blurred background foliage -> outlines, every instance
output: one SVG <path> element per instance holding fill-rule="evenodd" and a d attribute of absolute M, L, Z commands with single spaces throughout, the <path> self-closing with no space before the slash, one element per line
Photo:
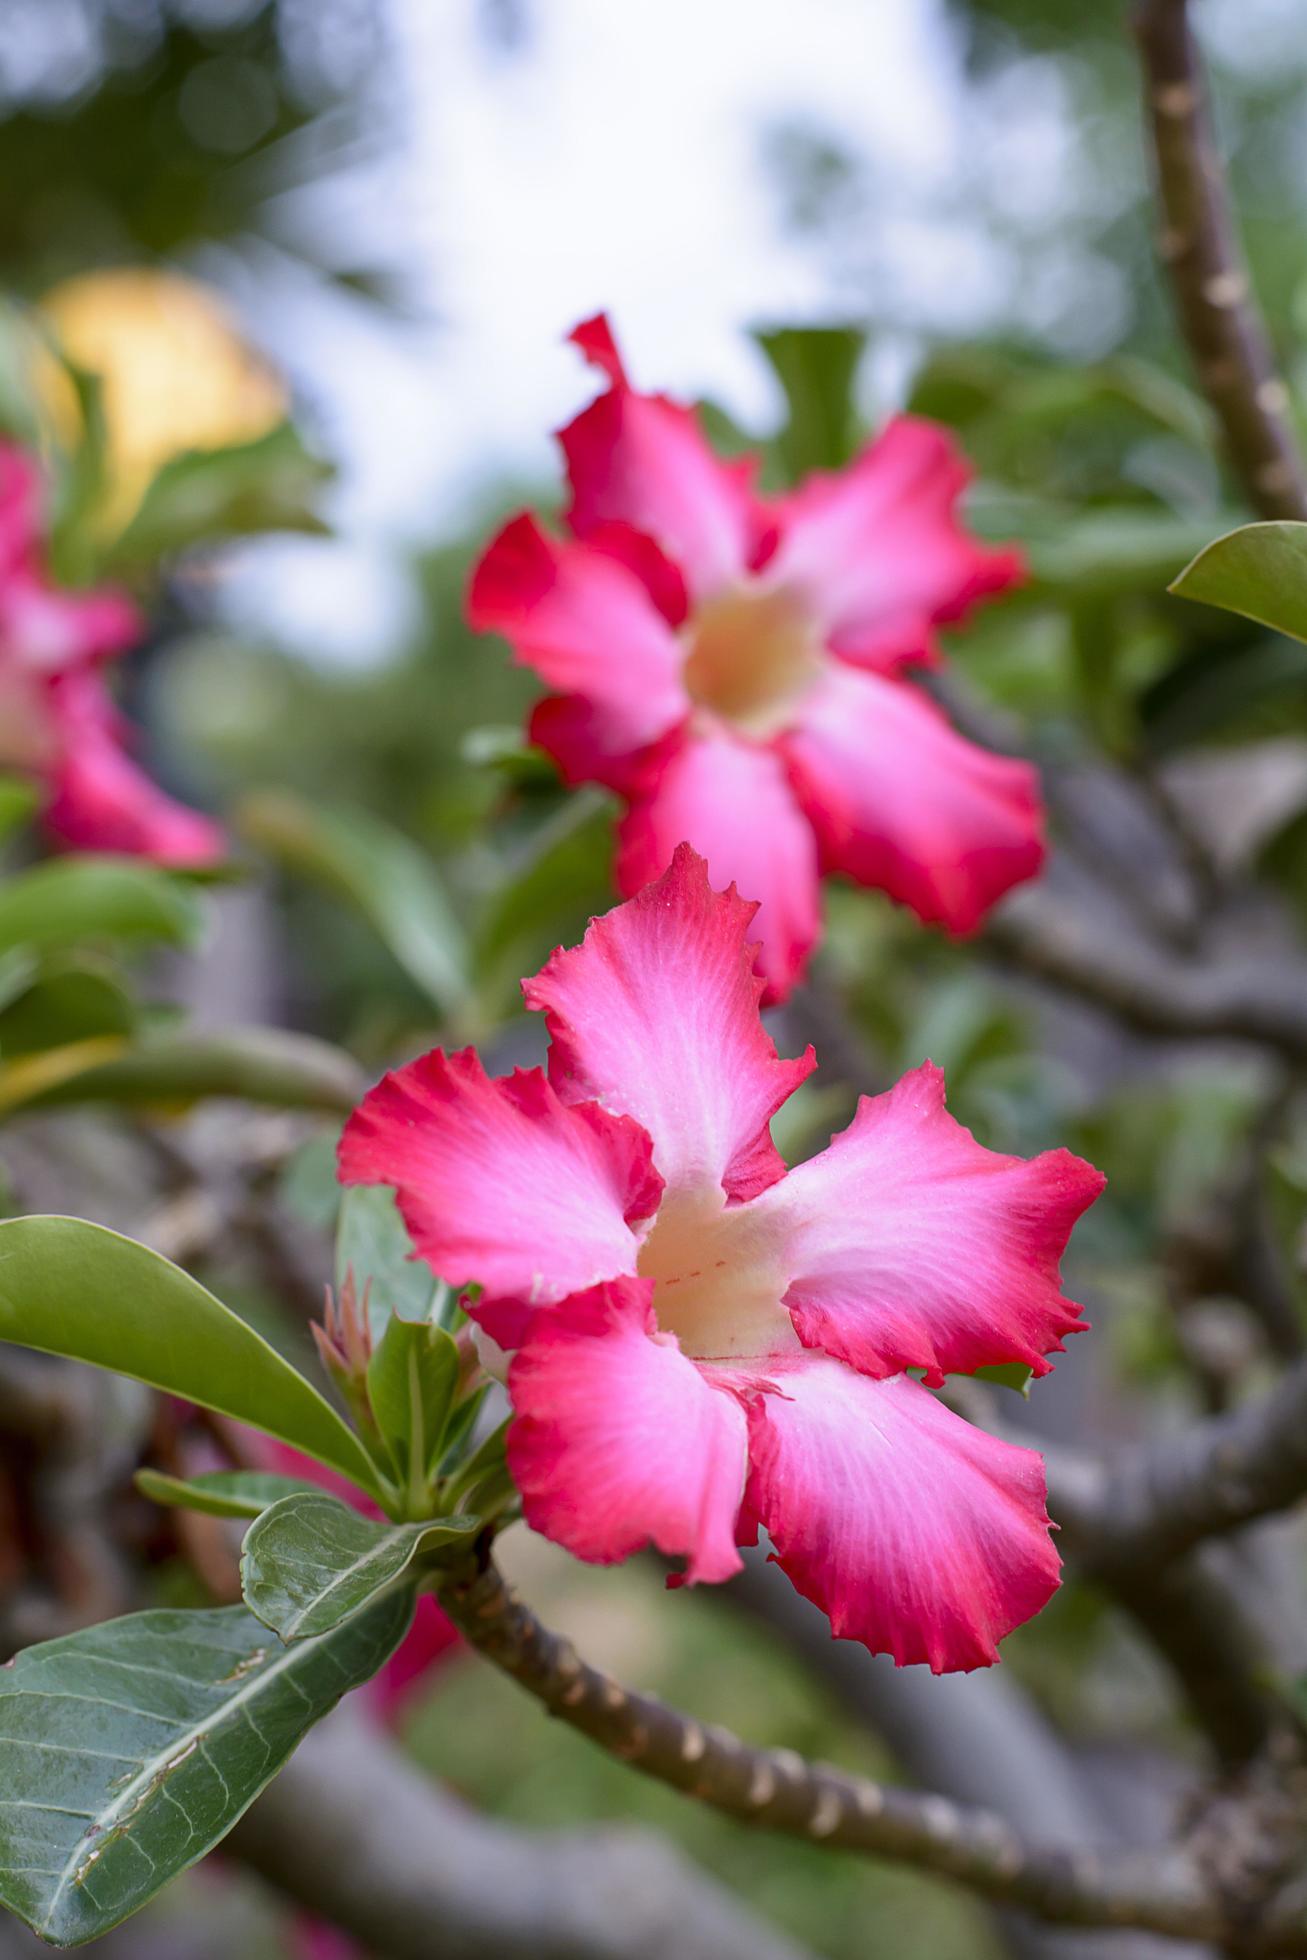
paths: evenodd
<path fill-rule="evenodd" d="M 419 276 L 378 197 L 400 126 L 457 117 L 449 86 L 413 101 L 402 57 L 411 8 L 359 0 L 0 0 L 0 178 L 0 272 L 11 295 L 0 412 L 59 465 L 58 562 L 69 577 L 124 576 L 150 595 L 155 631 L 128 665 L 127 699 L 169 784 L 227 813 L 252 887 L 204 890 L 150 878 L 101 934 L 56 904 L 78 950 L 50 942 L 35 995 L 30 967 L 6 965 L 0 896 L 0 1040 L 11 1063 L 60 1041 L 125 1039 L 139 1015 L 172 1026 L 162 995 L 183 997 L 196 1018 L 260 1019 L 343 1047 L 369 1070 L 440 1035 L 481 1040 L 499 1066 L 536 1057 L 540 1035 L 519 1016 L 516 981 L 610 901 L 611 807 L 601 791 L 567 796 L 519 734 L 535 684 L 461 623 L 467 571 L 496 521 L 523 500 L 556 505 L 559 481 L 523 459 L 469 473 L 383 538 L 353 492 L 357 437 L 314 356 L 349 308 L 349 360 L 378 366 L 423 318 L 435 389 L 445 305 L 457 313 L 457 270 L 432 246 Z M 1123 4 L 1073 11 L 1053 0 L 920 0 L 917 87 L 942 74 L 953 143 L 922 200 L 843 116 L 766 92 L 747 122 L 752 171 L 811 302 L 777 317 L 743 318 L 760 415 L 706 387 L 709 424 L 723 447 L 762 446 L 770 485 L 841 463 L 896 400 L 953 426 L 978 469 L 971 510 L 978 529 L 1027 546 L 1030 580 L 952 641 L 964 692 L 1066 781 L 1104 751 L 1126 781 L 1209 826 L 1212 850 L 1307 906 L 1307 647 L 1164 592 L 1191 554 L 1246 514 L 1216 455 L 1210 414 L 1193 389 L 1155 270 L 1135 66 Z M 1126 1437 L 1141 1397 L 1164 1410 L 1193 1400 L 1195 1341 L 1249 1347 L 1232 1274 L 1204 1263 L 1202 1222 L 1241 1188 L 1252 1140 L 1268 1135 L 1267 1082 L 1255 1061 L 1138 1048 L 1073 1008 L 1038 1011 L 989 964 L 864 893 L 833 889 L 818 983 L 849 999 L 865 1087 L 931 1054 L 947 1070 L 952 1108 L 999 1149 L 1070 1143 L 1110 1170 L 1110 1193 L 1079 1235 L 1071 1279 L 1099 1329 L 1032 1399 L 1031 1424 Z M 649 1817 L 831 1959 L 884 1949 L 914 1960 L 975 1960 L 995 1949 L 979 1910 L 911 1879 L 755 1838 L 645 1788 L 479 1672 L 475 1695 L 442 1675 L 411 1726 L 417 1754 L 482 1804 L 540 1825 L 618 1810 Z M 615 1666 L 760 1740 L 881 1766 L 810 1682 L 716 1600 L 657 1599 L 648 1573 L 590 1575 L 546 1559 L 538 1596 Z M 1255 281 L 1307 427 L 1307 220 L 1302 207 L 1307 46 L 1290 0 L 1211 0 L 1201 19 Z M 1088 1746 L 1121 1761 L 1173 1720 L 1168 1698 L 1094 1598 L 1072 1588 L 1007 1646 L 1008 1665 Z M 552 21 L 543 0 L 465 0 L 457 11 L 481 70 L 506 98 L 545 75 Z M 1264 1216 L 1304 1311 L 1299 1258 L 1307 1206 L 1307 1134 L 1275 1116 Z M 347 658 L 315 641 L 315 613 L 268 597 L 330 581 L 336 549 L 383 563 L 383 583 L 354 585 Z M 116 275 L 125 266 L 211 279 L 261 352 L 234 354 L 187 311 Z M 146 971 L 144 1006 L 121 976 L 122 941 L 190 941 L 209 913 L 211 988 L 182 963 Z M 801 1155 L 849 1111 L 838 1066 L 795 1098 L 782 1142 Z M 320 1225 L 324 1148 L 315 1135 L 282 1176 L 287 1203 Z M 212 538 L 294 529 L 314 541 L 233 559 Z M 744 39 L 796 31 L 782 5 L 734 15 Z M 301 1055 L 323 1105 L 345 1095 L 322 1050 Z M 859 11 L 830 0 L 813 24 L 856 38 Z M 422 438 L 390 418 L 398 470 Z M 790 1045 L 809 1037 L 801 1002 L 776 1031 Z M 32 853 L 15 805 L 10 863 Z M 1122 874 L 1146 905 L 1153 868 Z M 267 1323 L 277 1307 L 255 1289 L 241 1297 Z M 1063 804 L 1057 842 L 1083 844 Z M 571 367 L 559 414 L 586 390 Z M 457 179 L 425 192 L 457 206 Z M 249 1284 L 234 1253 L 225 1292 Z"/>

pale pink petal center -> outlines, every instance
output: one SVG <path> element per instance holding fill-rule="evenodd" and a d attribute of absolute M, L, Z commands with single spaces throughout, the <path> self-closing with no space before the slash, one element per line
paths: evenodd
<path fill-rule="evenodd" d="M 659 1330 L 676 1335 L 683 1352 L 695 1359 L 713 1361 L 760 1360 L 779 1353 L 797 1352 L 800 1345 L 783 1298 L 787 1285 L 784 1234 L 764 1211 L 751 1204 L 728 1204 L 720 1186 L 705 1182 L 697 1187 L 668 1193 L 639 1250 L 637 1272 L 654 1283 L 653 1306 Z"/>
<path fill-rule="evenodd" d="M 819 678 L 826 662 L 812 609 L 790 592 L 753 581 L 716 596 L 698 608 L 685 631 L 686 659 L 682 677 L 685 690 L 696 707 L 744 735 L 765 741 L 792 723 L 797 706 Z"/>

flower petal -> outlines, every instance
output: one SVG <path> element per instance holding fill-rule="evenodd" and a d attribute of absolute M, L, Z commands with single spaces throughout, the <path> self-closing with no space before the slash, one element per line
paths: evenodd
<path fill-rule="evenodd" d="M 711 450 L 692 412 L 660 396 L 643 395 L 630 388 L 606 320 L 600 315 L 570 336 L 585 355 L 607 375 L 611 386 L 559 433 L 574 497 L 567 518 L 577 536 L 586 537 L 600 525 L 616 519 L 649 534 L 681 567 L 692 592 L 700 599 L 739 578 L 750 564 L 760 519 L 750 485 L 752 467 L 726 463 Z"/>
<path fill-rule="evenodd" d="M 550 1077 L 564 1099 L 591 1098 L 636 1120 L 653 1139 L 654 1162 L 670 1190 L 719 1183 L 733 1199 L 747 1198 L 782 1176 L 784 1167 L 768 1133 L 770 1118 L 815 1065 L 811 1050 L 798 1060 L 780 1061 L 758 1015 L 759 980 L 753 975 L 749 944 L 755 907 L 731 891 L 713 891 L 703 859 L 682 844 L 661 879 L 591 924 L 579 949 L 557 950 L 538 975 L 523 983 L 527 1005 L 545 1013 L 551 1037 Z"/>
<path fill-rule="evenodd" d="M 1005 1362 L 1024 1363 L 1038 1375 L 1050 1371 L 1045 1355 L 1063 1347 L 1063 1335 L 1084 1328 L 1077 1306 L 1062 1295 L 1059 1264 L 1075 1222 L 1100 1193 L 1106 1181 L 1096 1169 L 1062 1149 L 1027 1160 L 987 1150 L 945 1111 L 943 1073 L 928 1061 L 883 1095 L 861 1099 L 854 1120 L 821 1154 L 796 1167 L 758 1203 L 788 1234 L 788 1268 L 793 1277 L 784 1297 L 801 1340 L 873 1376 L 920 1367 L 935 1386 L 949 1373 Z"/>
<path fill-rule="evenodd" d="M 654 1334 L 649 1281 L 620 1280 L 572 1298 L 548 1314 L 536 1314 L 509 1371 L 509 1390 L 516 1416 L 508 1437 L 508 1465 L 522 1495 L 526 1522 L 584 1560 L 612 1564 L 650 1543 L 667 1555 L 686 1555 L 688 1580 L 723 1581 L 742 1567 L 734 1539 L 746 1468 L 746 1416 L 736 1396 L 708 1381 L 670 1337 Z"/>
<path fill-rule="evenodd" d="M 833 1634 L 890 1654 L 899 1665 L 926 1661 L 935 1673 L 987 1666 L 998 1659 L 997 1641 L 1041 1609 L 1059 1584 L 1059 1561 L 1049 1536 L 1043 1462 L 1036 1452 L 1002 1442 L 953 1415 L 926 1388 L 905 1375 L 874 1382 L 823 1356 L 771 1365 L 778 1392 L 758 1397 L 749 1410 L 751 1474 L 745 1503 L 770 1533 L 775 1557 L 798 1591 L 829 1615 Z"/>
<path fill-rule="evenodd" d="M 635 892 L 665 869 L 677 844 L 686 839 L 707 860 L 709 877 L 718 889 L 733 881 L 744 897 L 759 902 L 755 930 L 758 969 L 765 981 L 765 1002 L 784 1000 L 800 977 L 820 930 L 820 905 L 816 846 L 811 826 L 799 806 L 780 755 L 775 750 L 720 732 L 693 735 L 668 756 L 634 801 L 619 830 L 618 885 L 625 894 Z"/>
<path fill-rule="evenodd" d="M 899 415 L 843 472 L 813 475 L 778 507 L 780 539 L 767 567 L 768 577 L 801 591 L 823 620 L 832 649 L 847 659 L 888 671 L 905 661 L 934 659 L 933 625 L 960 618 L 980 596 L 1006 588 L 1022 575 L 1020 555 L 980 544 L 960 524 L 956 508 L 970 471 L 945 430 L 927 421 Z"/>
<path fill-rule="evenodd" d="M 929 923 L 939 923 L 956 936 L 974 931 L 993 904 L 1014 885 L 1037 874 L 1043 862 L 1042 809 L 1037 774 L 1032 765 L 982 749 L 954 731 L 938 708 L 913 685 L 833 665 L 804 701 L 796 728 L 781 739 L 799 797 L 819 840 L 825 867 L 887 892 Z"/>
<path fill-rule="evenodd" d="M 97 675 L 85 671 L 63 675 L 50 689 L 53 764 L 48 771 L 52 794 L 43 814 L 47 828 L 69 848 L 145 857 L 161 865 L 196 868 L 222 860 L 226 849 L 223 831 L 211 819 L 171 798 L 141 771 L 122 746 L 112 705 Z"/>
<path fill-rule="evenodd" d="M 529 514 L 513 519 L 490 544 L 474 572 L 468 599 L 468 621 L 478 631 L 498 631 L 509 639 L 519 660 L 534 669 L 552 688 L 587 701 L 607 753 L 619 754 L 645 747 L 685 716 L 689 703 L 680 679 L 684 656 L 676 635 L 629 562 L 602 549 L 550 538 Z"/>
<path fill-rule="evenodd" d="M 338 1149 L 341 1182 L 392 1185 L 417 1254 L 453 1286 L 480 1282 L 490 1294 L 532 1304 L 552 1302 L 606 1278 L 634 1270 L 637 1246 L 630 1224 L 656 1210 L 662 1182 L 652 1168 L 649 1137 L 633 1122 L 588 1102 L 565 1107 L 538 1068 L 491 1081 L 472 1049 L 448 1056 L 438 1049 L 383 1077 L 349 1118 Z"/>

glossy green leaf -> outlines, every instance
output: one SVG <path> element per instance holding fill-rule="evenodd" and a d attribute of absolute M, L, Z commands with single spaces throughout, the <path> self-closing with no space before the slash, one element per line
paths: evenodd
<path fill-rule="evenodd" d="M 313 1386 L 248 1325 L 178 1267 L 151 1250 L 104 1227 L 73 1218 L 36 1215 L 0 1221 L 0 1339 L 102 1366 L 250 1424 L 338 1469 L 371 1491 L 377 1488 L 370 1462 L 356 1436 Z"/>
<path fill-rule="evenodd" d="M 108 857 L 69 857 L 48 861 L 0 884 L 0 952 L 17 945 L 44 952 L 97 939 L 152 940 L 180 945 L 194 944 L 203 923 L 199 896 L 176 876 L 143 861 Z"/>
<path fill-rule="evenodd" d="M 429 1321 L 442 1287 L 425 1263 L 415 1258 L 411 1242 L 390 1188 L 378 1186 L 353 1186 L 345 1189 L 341 1198 L 335 1257 L 335 1283 L 339 1293 L 351 1272 L 361 1297 L 367 1288 L 370 1321 L 375 1339 L 380 1339 L 393 1313 L 408 1321 Z"/>
<path fill-rule="evenodd" d="M 446 1331 L 425 1321 L 416 1323 L 391 1315 L 367 1371 L 367 1390 L 372 1413 L 394 1460 L 399 1477 L 423 1481 L 439 1453 L 457 1389 L 460 1367 L 457 1345 Z"/>
<path fill-rule="evenodd" d="M 284 1648 L 241 1606 L 202 1612 L 152 1611 L 95 1626 L 20 1653 L 0 1679 L 0 1901 L 45 1940 L 65 1948 L 95 1939 L 126 1918 L 219 1842 L 283 1765 L 303 1736 L 345 1693 L 375 1675 L 398 1644 L 411 1618 L 411 1597 L 397 1593 L 323 1638 Z"/>
<path fill-rule="evenodd" d="M 1198 553 L 1168 588 L 1179 596 L 1231 611 L 1301 641 L 1307 641 L 1307 522 L 1274 521 L 1246 525 L 1214 540 Z"/>
<path fill-rule="evenodd" d="M 130 523 L 106 554 L 105 568 L 115 573 L 153 567 L 160 558 L 209 539 L 271 530 L 319 532 L 326 528 L 313 507 L 322 485 L 332 474 L 328 466 L 309 454 L 291 423 L 284 424 L 249 442 L 213 450 L 189 451 L 168 461 L 153 480 Z"/>
<path fill-rule="evenodd" d="M 325 808 L 288 794 L 268 792 L 247 798 L 236 815 L 242 834 L 288 868 L 341 898 L 364 917 L 412 981 L 442 1013 L 457 1012 L 468 996 L 466 951 L 462 931 L 447 900 L 434 862 L 414 841 L 374 816 Z"/>
<path fill-rule="evenodd" d="M 185 1508 L 213 1516 L 254 1520 L 282 1498 L 316 1488 L 305 1480 L 281 1474 L 251 1470 L 238 1470 L 201 1473 L 190 1479 L 179 1478 L 148 1468 L 137 1471 L 134 1480 L 137 1489 L 154 1503 L 171 1508 Z"/>
<path fill-rule="evenodd" d="M 29 1088 L 21 1081 L 8 1091 L 0 1078 L 0 1108 L 47 1106 L 88 1101 L 181 1108 L 205 1097 L 222 1096 L 271 1105 L 344 1113 L 353 1108 L 365 1090 L 365 1080 L 350 1056 L 324 1042 L 286 1029 L 254 1028 L 207 1032 L 185 1028 L 167 1027 L 148 1031 L 106 1056 L 88 1045 L 80 1065 L 47 1082 L 34 1074 Z"/>
<path fill-rule="evenodd" d="M 0 842 L 23 824 L 35 810 L 39 799 L 35 786 L 26 779 L 6 774 L 0 774 Z"/>
<path fill-rule="evenodd" d="M 429 1522 L 397 1523 L 370 1520 L 323 1492 L 287 1497 L 262 1515 L 246 1534 L 241 1565 L 242 1586 L 249 1609 L 287 1643 L 315 1637 L 349 1621 L 379 1596 L 407 1579 L 420 1556 L 469 1543 L 484 1523 L 478 1516 L 452 1516 Z"/>

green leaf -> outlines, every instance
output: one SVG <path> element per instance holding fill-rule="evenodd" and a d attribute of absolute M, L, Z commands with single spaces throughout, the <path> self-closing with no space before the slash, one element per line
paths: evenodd
<path fill-rule="evenodd" d="M 282 1648 L 241 1606 L 207 1611 L 151 1611 L 95 1626 L 22 1652 L 0 1678 L 0 1901 L 42 1938 L 64 1948 L 95 1939 L 129 1916 L 221 1840 L 284 1764 L 304 1735 L 348 1691 L 372 1677 L 391 1655 L 411 1620 L 412 1598 L 398 1593 L 321 1639 Z"/>
<path fill-rule="evenodd" d="M 425 1484 L 431 1467 L 439 1454 L 458 1385 L 460 1366 L 457 1344 L 446 1331 L 425 1321 L 413 1322 L 391 1315 L 367 1370 L 367 1390 L 371 1409 L 381 1433 L 392 1454 L 401 1480 L 409 1479 L 415 1492 Z"/>
<path fill-rule="evenodd" d="M 1300 641 L 1307 641 L 1307 522 L 1276 521 L 1248 524 L 1219 538 L 1202 548 L 1168 588 L 1179 596 L 1234 612 Z"/>
<path fill-rule="evenodd" d="M 211 450 L 188 451 L 169 460 L 155 476 L 131 522 L 106 553 L 105 569 L 115 574 L 152 567 L 160 558 L 209 539 L 271 530 L 321 532 L 326 528 L 312 507 L 319 489 L 332 473 L 329 467 L 309 454 L 291 423 L 285 423 L 252 441 Z"/>
<path fill-rule="evenodd" d="M 1028 1398 L 1032 1372 L 1028 1365 L 1019 1363 L 987 1364 L 972 1371 L 975 1378 L 986 1382 L 1004 1387 Z"/>
<path fill-rule="evenodd" d="M 0 1338 L 109 1369 L 248 1423 L 330 1465 L 375 1494 L 376 1478 L 360 1441 L 314 1387 L 248 1325 L 178 1267 L 151 1250 L 104 1227 L 66 1216 L 30 1216 L 0 1221 Z"/>
<path fill-rule="evenodd" d="M 136 1007 L 119 978 L 102 964 L 88 959 L 62 956 L 34 974 L 26 986 L 16 992 L 0 1007 L 0 1055 L 6 1059 L 96 1037 L 129 1035 L 136 1020 Z"/>
<path fill-rule="evenodd" d="M 23 778 L 0 773 L 0 842 L 26 822 L 37 806 L 39 798 L 35 785 Z"/>
<path fill-rule="evenodd" d="M 452 1516 L 427 1522 L 395 1523 L 370 1520 L 321 1491 L 284 1498 L 253 1523 L 245 1539 L 241 1565 L 242 1586 L 249 1609 L 287 1643 L 315 1637 L 349 1621 L 379 1596 L 409 1577 L 418 1556 L 470 1542 L 484 1523 L 478 1516 Z"/>
<path fill-rule="evenodd" d="M 0 1074 L 0 1109 L 93 1101 L 183 1108 L 205 1097 L 224 1096 L 263 1104 L 346 1113 L 355 1106 L 367 1086 L 356 1064 L 345 1053 L 316 1038 L 281 1029 L 255 1028 L 211 1032 L 166 1027 L 145 1032 L 129 1044 L 104 1055 L 87 1043 L 82 1064 L 46 1081 L 39 1074 L 10 1083 Z"/>
<path fill-rule="evenodd" d="M 450 1478 L 446 1490 L 447 1500 L 483 1517 L 492 1517 L 517 1498 L 517 1490 L 507 1466 L 506 1455 L 507 1437 L 511 1422 L 509 1417 L 485 1438 Z"/>
<path fill-rule="evenodd" d="M 285 1497 L 314 1489 L 312 1484 L 292 1476 L 251 1470 L 241 1470 L 201 1473 L 188 1480 L 147 1468 L 137 1471 L 133 1480 L 138 1490 L 154 1503 L 171 1508 L 185 1508 L 216 1517 L 254 1519 Z"/>
<path fill-rule="evenodd" d="M 757 332 L 752 336 L 770 363 L 785 391 L 789 412 L 787 425 L 775 442 L 792 482 L 811 469 L 835 469 L 848 462 L 855 446 L 857 429 L 853 391 L 857 370 L 866 342 L 865 330 L 852 326 L 790 327 Z"/>
<path fill-rule="evenodd" d="M 16 945 L 43 951 L 80 944 L 97 938 L 154 940 L 180 945 L 192 944 L 198 938 L 203 918 L 198 895 L 176 876 L 143 861 L 106 856 L 93 858 L 68 857 L 46 862 L 0 885 L 0 952 Z"/>
<path fill-rule="evenodd" d="M 1036 507 L 1027 526 L 1018 514 L 995 510 L 993 525 L 983 527 L 1017 539 L 1025 549 L 1030 574 L 1028 583 L 1015 594 L 1016 604 L 1042 602 L 1051 597 L 1060 603 L 1081 597 L 1102 600 L 1142 593 L 1159 595 L 1203 541 L 1211 521 L 1143 508 L 1101 508 L 1070 517 Z"/>
<path fill-rule="evenodd" d="M 327 809 L 281 791 L 247 797 L 236 815 L 240 833 L 288 868 L 344 900 L 365 918 L 408 976 L 442 1014 L 460 1011 L 468 996 L 467 959 L 462 930 L 445 895 L 434 862 L 413 840 L 370 814 Z"/>
<path fill-rule="evenodd" d="M 370 1322 L 375 1339 L 381 1339 L 392 1313 L 409 1322 L 432 1320 L 435 1303 L 443 1288 L 424 1263 L 416 1258 L 391 1189 L 380 1186 L 353 1186 L 346 1189 L 341 1199 L 335 1257 L 335 1285 L 339 1294 L 352 1271 L 360 1296 L 368 1288 Z"/>

